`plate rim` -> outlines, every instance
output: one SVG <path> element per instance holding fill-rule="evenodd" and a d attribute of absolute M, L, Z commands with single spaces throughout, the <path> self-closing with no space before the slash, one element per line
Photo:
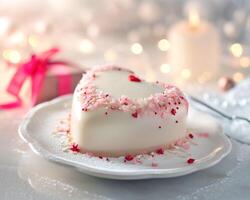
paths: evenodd
<path fill-rule="evenodd" d="M 131 172 L 121 171 L 104 170 L 93 168 L 88 166 L 83 163 L 79 164 L 73 160 L 66 159 L 62 156 L 56 155 L 41 146 L 38 141 L 33 138 L 28 132 L 26 128 L 29 123 L 31 118 L 38 112 L 43 109 L 49 106 L 53 106 L 56 104 L 68 101 L 72 99 L 72 95 L 63 95 L 65 96 L 58 97 L 54 99 L 37 105 L 30 110 L 26 115 L 20 124 L 18 128 L 18 133 L 24 142 L 26 142 L 33 152 L 38 155 L 50 161 L 69 166 L 76 168 L 77 170 L 86 174 L 95 176 L 97 177 L 113 179 L 126 180 L 150 179 L 155 178 L 164 178 L 177 177 L 185 175 L 211 167 L 217 164 L 231 152 L 232 148 L 232 144 L 229 138 L 224 134 L 223 129 L 221 125 L 217 123 L 219 130 L 220 128 L 219 134 L 223 141 L 223 149 L 220 153 L 208 160 L 194 165 L 189 165 L 174 170 L 174 172 L 169 172 L 169 169 L 155 169 L 157 168 L 149 169 L 144 169 Z"/>

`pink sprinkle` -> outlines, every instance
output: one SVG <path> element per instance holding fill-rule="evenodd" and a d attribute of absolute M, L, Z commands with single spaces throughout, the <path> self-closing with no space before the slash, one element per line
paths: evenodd
<path fill-rule="evenodd" d="M 158 163 L 154 162 L 152 162 L 151 166 L 154 167 L 158 167 Z"/>
<path fill-rule="evenodd" d="M 95 155 L 93 153 L 89 152 L 85 153 L 90 157 L 93 157 Z"/>
<path fill-rule="evenodd" d="M 185 150 L 187 150 L 191 147 L 190 146 L 187 142 L 185 143 L 183 143 L 182 146 Z"/>
<path fill-rule="evenodd" d="M 175 142 L 177 146 L 182 146 L 185 141 L 183 140 L 185 139 L 180 139 Z"/>
<path fill-rule="evenodd" d="M 93 83 L 94 77 L 98 72 L 110 70 L 122 70 L 115 66 L 102 66 L 89 71 L 82 77 L 84 81 L 80 82 L 79 88 L 83 91 L 80 94 L 80 100 L 82 105 L 83 111 L 87 111 L 92 110 L 99 107 L 107 107 L 113 110 L 119 110 L 123 112 L 132 113 L 131 115 L 135 118 L 143 115 L 148 112 L 157 114 L 160 118 L 166 119 L 167 117 L 165 110 L 169 110 L 170 114 L 175 115 L 178 109 L 178 103 L 182 103 L 182 99 L 184 100 L 183 103 L 188 107 L 187 101 L 184 98 L 182 93 L 178 88 L 168 84 L 158 82 L 165 90 L 161 93 L 156 94 L 152 95 L 145 100 L 146 102 L 140 103 L 142 102 L 123 96 L 119 99 L 115 99 L 106 93 L 101 93 L 97 91 L 97 89 Z M 142 82 L 143 80 L 139 78 L 129 70 L 121 69 L 130 73 L 128 76 L 129 81 Z M 172 105 L 177 104 L 171 112 L 167 104 Z"/>
<path fill-rule="evenodd" d="M 140 159 L 136 158 L 135 162 L 136 160 L 136 163 L 142 164 L 142 161 Z"/>
<path fill-rule="evenodd" d="M 69 128 L 63 127 L 57 127 L 57 131 L 60 132 L 69 132 L 70 131 Z"/>
<path fill-rule="evenodd" d="M 196 135 L 199 137 L 204 138 L 208 138 L 209 136 L 209 134 L 207 133 L 197 133 Z"/>

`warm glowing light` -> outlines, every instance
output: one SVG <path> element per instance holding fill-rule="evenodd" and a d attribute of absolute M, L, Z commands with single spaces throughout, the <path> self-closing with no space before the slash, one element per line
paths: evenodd
<path fill-rule="evenodd" d="M 235 72 L 237 73 L 233 74 L 233 78 L 235 82 L 238 82 L 244 79 L 244 75 L 242 73 L 238 72 Z"/>
<path fill-rule="evenodd" d="M 37 36 L 35 35 L 30 35 L 28 38 L 28 42 L 31 47 L 37 47 L 39 42 L 39 40 Z"/>
<path fill-rule="evenodd" d="M 0 33 L 1 35 L 5 34 L 8 30 L 10 26 L 10 19 L 6 17 L 1 17 L 0 20 Z"/>
<path fill-rule="evenodd" d="M 143 48 L 141 44 L 137 43 L 135 43 L 131 45 L 131 49 L 130 47 L 132 53 L 137 54 L 137 55 L 142 53 L 143 52 Z"/>
<path fill-rule="evenodd" d="M 240 57 L 243 53 L 243 49 L 242 45 L 238 43 L 235 43 L 230 46 L 230 50 L 233 55 L 233 56 L 238 57 Z"/>
<path fill-rule="evenodd" d="M 158 43 L 158 48 L 162 51 L 168 51 L 170 47 L 170 42 L 166 39 L 161 39 Z"/>
<path fill-rule="evenodd" d="M 21 58 L 21 57 L 20 53 L 16 50 L 6 49 L 8 50 L 4 50 L 3 53 L 3 55 L 4 59 L 8 60 L 10 62 L 15 64 L 20 62 Z"/>
<path fill-rule="evenodd" d="M 113 50 L 107 50 L 104 54 L 104 56 L 105 60 L 110 61 L 115 61 L 117 58 L 117 53 Z"/>
<path fill-rule="evenodd" d="M 250 58 L 246 57 L 241 57 L 243 58 L 240 58 L 239 62 L 241 67 L 246 68 L 248 68 L 250 65 Z"/>
<path fill-rule="evenodd" d="M 12 44 L 17 45 L 22 44 L 25 40 L 25 36 L 23 32 L 21 31 L 16 31 L 16 32 L 12 34 L 9 38 L 9 42 Z"/>
<path fill-rule="evenodd" d="M 166 64 L 162 64 L 160 67 L 160 71 L 163 73 L 169 73 L 171 70 L 171 66 L 170 65 L 165 63 Z"/>
<path fill-rule="evenodd" d="M 196 28 L 200 23 L 200 17 L 198 11 L 194 9 L 190 10 L 188 17 L 190 26 L 193 28 Z"/>
<path fill-rule="evenodd" d="M 84 54 L 89 54 L 93 52 L 94 50 L 94 45 L 92 41 L 88 39 L 85 39 L 80 42 L 80 47 L 79 47 L 81 52 L 86 53 Z"/>
<path fill-rule="evenodd" d="M 185 79 L 189 79 L 191 76 L 191 71 L 187 68 L 183 69 L 181 72 L 181 76 Z"/>

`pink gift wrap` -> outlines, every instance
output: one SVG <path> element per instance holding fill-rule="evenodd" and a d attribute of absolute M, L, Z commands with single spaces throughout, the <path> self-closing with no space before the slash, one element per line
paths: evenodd
<path fill-rule="evenodd" d="M 73 92 L 75 87 L 81 78 L 84 70 L 78 67 L 72 65 L 72 63 L 59 60 L 53 60 L 52 58 L 59 52 L 59 48 L 53 48 L 38 55 L 32 54 L 30 60 L 23 63 L 18 66 L 7 87 L 6 92 L 12 96 L 15 100 L 2 104 L 0 102 L 0 109 L 10 109 L 18 107 L 24 106 L 25 100 L 21 94 L 22 90 L 27 82 L 31 82 L 28 86 L 29 93 L 28 91 L 26 97 L 30 96 L 28 100 L 28 105 L 32 106 L 38 103 L 52 99 L 58 96 L 69 94 Z"/>
<path fill-rule="evenodd" d="M 74 90 L 76 86 L 80 80 L 83 74 L 84 73 L 85 73 L 83 69 L 76 69 L 78 70 L 73 70 L 69 72 L 70 73 L 66 75 L 54 72 L 48 73 L 48 74 L 45 78 L 39 94 L 37 100 L 35 104 L 38 104 L 45 101 L 48 101 L 54 98 L 59 96 L 68 94 L 73 93 Z M 64 92 L 60 91 L 60 84 L 63 84 L 60 82 L 65 82 L 67 86 L 68 87 L 66 92 Z M 70 75 L 70 78 L 68 78 L 68 75 Z"/>

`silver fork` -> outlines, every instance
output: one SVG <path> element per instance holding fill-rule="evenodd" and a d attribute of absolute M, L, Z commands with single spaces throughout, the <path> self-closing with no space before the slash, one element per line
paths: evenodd
<path fill-rule="evenodd" d="M 235 120 L 242 120 L 247 122 L 250 123 L 250 119 L 248 119 L 248 118 L 235 115 L 229 115 L 217 109 L 201 100 L 193 96 L 189 95 L 187 96 L 193 101 L 201 105 L 202 105 L 218 114 L 219 115 L 227 119 L 232 121 Z"/>

